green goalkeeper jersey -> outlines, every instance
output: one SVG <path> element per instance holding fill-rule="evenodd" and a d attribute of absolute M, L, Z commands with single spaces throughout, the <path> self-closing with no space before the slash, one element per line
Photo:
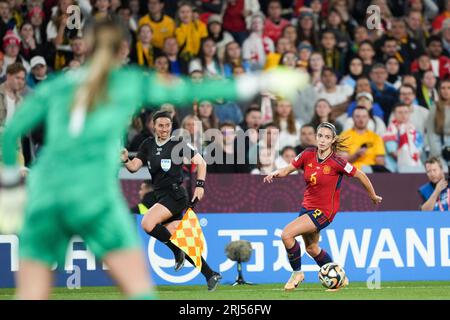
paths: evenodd
<path fill-rule="evenodd" d="M 45 122 L 45 144 L 33 169 L 44 181 L 72 183 L 71 179 L 94 183 L 115 177 L 119 164 L 119 150 L 118 145 L 124 134 L 134 113 L 144 105 L 158 105 L 163 103 L 186 104 L 196 99 L 210 99 L 220 97 L 228 99 L 235 99 L 237 95 L 235 81 L 216 81 L 200 83 L 194 83 L 184 79 L 164 80 L 156 74 L 149 74 L 138 68 L 126 67 L 115 69 L 109 75 L 106 100 L 98 105 L 96 109 L 87 115 L 82 132 L 77 136 L 72 136 L 69 130 L 70 112 L 76 90 L 82 83 L 88 71 L 86 66 L 77 70 L 57 75 L 39 85 L 34 93 L 25 99 L 4 132 L 2 145 L 4 165 L 9 166 L 15 165 L 17 152 L 17 140 L 41 122 Z"/>

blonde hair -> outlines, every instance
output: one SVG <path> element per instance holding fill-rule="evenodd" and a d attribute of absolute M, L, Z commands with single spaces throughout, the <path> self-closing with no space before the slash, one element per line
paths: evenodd
<path fill-rule="evenodd" d="M 119 64 L 118 58 L 123 38 L 123 30 L 121 26 L 111 21 L 104 21 L 96 23 L 93 28 L 91 38 L 94 47 L 90 61 L 90 65 L 88 73 L 85 79 L 75 94 L 75 99 L 71 109 L 72 111 L 79 107 L 85 108 L 86 112 L 92 112 L 97 106 L 99 102 L 107 99 L 107 93 L 108 77 L 113 67 Z"/>

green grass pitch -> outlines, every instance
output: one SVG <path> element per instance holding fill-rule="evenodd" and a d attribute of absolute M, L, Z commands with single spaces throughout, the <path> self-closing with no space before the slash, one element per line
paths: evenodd
<path fill-rule="evenodd" d="M 335 292 L 328 292 L 318 283 L 311 283 L 303 284 L 293 292 L 285 292 L 282 284 L 241 285 L 234 287 L 228 284 L 222 284 L 213 292 L 208 292 L 205 286 L 158 286 L 159 298 L 165 300 L 285 300 L 335 300 L 339 299 L 354 300 L 380 300 L 439 299 L 450 300 L 450 281 L 422 281 L 418 282 L 383 282 L 380 289 L 368 289 L 366 283 L 360 282 L 351 283 L 348 287 Z M 109 299 L 123 299 L 116 287 L 83 287 L 79 289 L 55 288 L 51 296 L 54 300 L 79 299 L 86 300 Z M 0 289 L 0 299 L 12 299 L 14 289 Z"/>

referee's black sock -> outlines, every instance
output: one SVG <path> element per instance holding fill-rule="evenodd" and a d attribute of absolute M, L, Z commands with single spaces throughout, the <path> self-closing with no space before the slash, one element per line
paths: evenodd
<path fill-rule="evenodd" d="M 201 259 L 202 263 L 201 272 L 204 276 L 206 280 L 208 280 L 213 276 L 214 272 L 209 266 L 206 262 L 203 257 Z M 194 267 L 195 265 L 195 264 L 191 258 L 187 255 L 185 257 L 186 261 L 187 259 Z"/>
<path fill-rule="evenodd" d="M 171 249 L 175 256 L 177 257 L 181 249 L 180 249 L 170 241 L 171 233 L 161 224 L 157 224 L 152 231 L 148 233 L 150 235 L 162 242 Z M 203 257 L 201 259 L 202 263 L 201 272 L 207 280 L 215 273 L 213 271 L 206 262 Z M 185 257 L 194 267 L 195 264 L 191 258 L 187 254 Z"/>
<path fill-rule="evenodd" d="M 147 233 L 163 243 L 174 253 L 175 257 L 177 257 L 180 251 L 180 249 L 170 241 L 171 234 L 170 233 L 162 224 L 157 224 L 152 231 Z"/>

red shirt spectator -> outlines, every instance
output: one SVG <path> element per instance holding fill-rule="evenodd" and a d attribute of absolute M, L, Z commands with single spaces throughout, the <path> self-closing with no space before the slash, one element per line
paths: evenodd
<path fill-rule="evenodd" d="M 283 30 L 286 26 L 290 24 L 288 20 L 281 18 L 282 10 L 281 3 L 277 0 L 271 0 L 268 5 L 268 17 L 265 21 L 264 28 L 264 36 L 270 37 L 275 44 L 281 36 Z"/>

